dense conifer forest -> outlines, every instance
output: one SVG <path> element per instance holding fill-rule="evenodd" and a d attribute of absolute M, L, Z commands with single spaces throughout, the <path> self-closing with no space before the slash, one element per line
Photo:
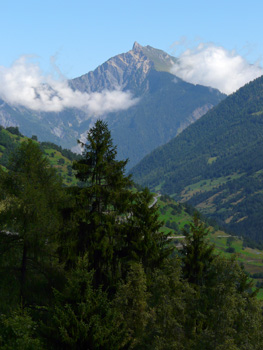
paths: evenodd
<path fill-rule="evenodd" d="M 207 240 L 208 230 L 196 215 L 185 234 L 186 238 L 182 249 L 178 251 L 167 236 L 160 229 L 162 225 L 156 205 L 151 206 L 152 196 L 147 188 L 134 192 L 132 178 L 125 173 L 126 161 L 116 161 L 117 152 L 106 123 L 99 119 L 87 134 L 87 144 L 82 144 L 83 156 L 72 163 L 77 185 L 65 187 L 55 169 L 50 164 L 37 143 L 32 140 L 23 141 L 18 148 L 14 149 L 7 163 L 8 171 L 0 167 L 0 349 L 79 349 L 129 349 L 236 350 L 263 349 L 263 329 L 262 304 L 256 298 L 256 292 L 249 277 L 235 259 L 227 259 L 216 254 L 214 248 Z"/>

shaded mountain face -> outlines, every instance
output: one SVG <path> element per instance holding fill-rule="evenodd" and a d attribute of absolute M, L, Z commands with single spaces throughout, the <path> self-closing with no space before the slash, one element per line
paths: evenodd
<path fill-rule="evenodd" d="M 135 180 L 142 185 L 148 186 L 153 189 L 159 189 L 163 192 L 171 195 L 179 201 L 187 201 L 196 207 L 202 212 L 218 220 L 234 233 L 263 241 L 263 105 L 263 77 L 260 77 L 242 88 L 227 98 L 175 138 L 165 145 L 157 149 L 143 159 L 132 171 Z"/>
<path fill-rule="evenodd" d="M 168 72 L 176 62 L 175 58 L 160 50 L 155 49 L 149 46 L 143 47 L 136 43 L 130 51 L 113 57 L 93 71 L 68 82 L 70 87 L 74 90 L 90 94 L 98 92 L 118 90 L 131 93 L 133 97 L 137 98 L 137 103 L 128 109 L 117 112 L 105 113 L 99 117 L 107 120 L 110 129 L 114 140 L 118 147 L 119 158 L 130 158 L 129 167 L 134 165 L 153 149 L 167 142 L 172 138 L 222 100 L 226 96 L 215 89 L 186 83 Z M 40 141 L 50 141 L 58 144 L 65 148 L 71 148 L 77 145 L 76 140 L 84 136 L 96 117 L 84 109 L 70 108 L 65 109 L 61 112 L 38 112 L 18 106 L 14 107 L 2 102 L 0 106 L 0 123 L 4 126 L 19 126 L 21 132 L 28 136 L 37 135 Z"/>
<path fill-rule="evenodd" d="M 175 77 L 168 73 L 163 72 L 151 71 L 146 80 L 148 90 L 140 100 L 137 105 L 125 111 L 108 115 L 108 123 L 112 133 L 113 138 L 118 147 L 118 156 L 121 158 L 129 157 L 129 168 L 137 163 L 147 154 L 157 147 L 168 142 L 172 138 L 179 134 L 182 130 L 202 116 L 210 109 L 219 102 L 222 96 L 217 90 L 213 90 L 202 86 L 194 86 L 183 81 Z"/>

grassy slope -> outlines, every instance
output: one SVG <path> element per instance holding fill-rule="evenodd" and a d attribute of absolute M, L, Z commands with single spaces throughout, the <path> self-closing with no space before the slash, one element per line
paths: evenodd
<path fill-rule="evenodd" d="M 246 271 L 251 274 L 263 272 L 263 250 L 253 249 L 247 247 L 243 247 L 243 240 L 235 236 L 231 236 L 225 232 L 213 226 L 209 226 L 210 233 L 209 233 L 208 237 L 211 243 L 215 245 L 215 252 L 229 259 L 234 254 L 235 254 L 239 262 L 244 265 Z M 177 237 L 175 241 L 180 250 L 180 242 L 183 242 L 183 235 L 182 231 L 185 225 L 189 224 L 192 221 L 191 210 L 183 205 L 176 202 L 167 196 L 168 197 L 161 196 L 158 200 L 160 218 L 164 223 L 162 230 L 171 237 L 173 236 Z M 166 223 L 169 219 L 170 222 L 175 222 L 178 226 L 178 230 L 174 230 L 166 226 Z M 258 294 L 259 299 L 263 300 L 263 289 L 261 288 Z M 230 247 L 235 249 L 235 253 L 229 253 L 225 251 Z M 227 239 L 232 237 L 232 242 L 229 244 Z M 255 281 L 262 281 L 262 279 L 256 279 Z M 182 238 L 178 237 L 182 236 Z"/>
<path fill-rule="evenodd" d="M 42 146 L 43 152 L 49 160 L 51 165 L 57 170 L 58 174 L 62 177 L 63 183 L 66 186 L 77 183 L 77 181 L 73 175 L 72 166 L 72 161 L 63 155 L 59 150 L 52 148 L 52 146 Z M 2 164 L 3 158 L 8 159 L 9 156 L 15 149 L 19 144 L 28 139 L 27 137 L 20 135 L 13 134 L 8 131 L 4 129 L 0 129 L 0 165 L 4 169 L 6 169 L 6 161 L 4 161 L 4 165 Z"/>

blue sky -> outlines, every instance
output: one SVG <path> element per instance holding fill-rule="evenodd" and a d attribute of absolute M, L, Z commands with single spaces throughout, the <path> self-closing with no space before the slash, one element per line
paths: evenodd
<path fill-rule="evenodd" d="M 172 0 L 152 1 L 88 0 L 10 0 L 1 3 L 0 39 L 1 43 L 0 66 L 0 98 L 11 105 L 22 105 L 33 110 L 48 111 L 59 111 L 71 107 L 84 109 L 97 116 L 113 111 L 128 108 L 138 101 L 129 91 L 124 92 L 120 86 L 116 90 L 91 93 L 82 93 L 72 90 L 68 84 L 68 80 L 85 74 L 115 55 L 128 51 L 132 48 L 134 41 L 163 50 L 179 58 L 178 63 L 174 65 L 170 72 L 186 81 L 216 88 L 229 95 L 248 82 L 263 74 L 263 39 L 261 27 L 263 8 L 263 2 L 259 0 L 244 1 L 224 0 L 213 2 L 205 0 Z"/>
<path fill-rule="evenodd" d="M 69 78 L 74 78 L 94 69 L 109 58 L 117 54 L 128 51 L 132 46 L 134 41 L 138 41 L 142 45 L 150 45 L 176 55 L 185 48 L 197 46 L 197 40 L 205 43 L 211 42 L 228 50 L 234 50 L 245 58 L 251 63 L 258 61 L 262 64 L 263 52 L 263 37 L 261 28 L 263 8 L 263 2 L 259 0 L 244 1 L 240 0 L 202 1 L 186 0 L 182 1 L 172 0 L 152 1 L 145 0 L 122 1 L 56 0 L 10 0 L 1 3 L 1 19 L 0 23 L 1 45 L 0 66 L 8 67 L 22 55 L 36 55 L 41 68 L 46 73 L 53 70 L 50 64 L 50 58 L 55 57 L 56 63 L 63 75 Z M 174 53 L 173 43 L 182 39 L 184 37 L 184 43 Z"/>

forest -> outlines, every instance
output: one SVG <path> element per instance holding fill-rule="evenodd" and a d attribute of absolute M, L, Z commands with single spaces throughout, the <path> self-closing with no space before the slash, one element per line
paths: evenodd
<path fill-rule="evenodd" d="M 263 125 L 262 121 L 263 107 L 263 78 L 261 77 L 244 86 L 221 102 L 204 116 L 188 127 L 180 134 L 163 146 L 156 149 L 148 155 L 131 170 L 136 182 L 153 190 L 157 187 L 164 193 L 171 195 L 178 201 L 187 201 L 205 214 L 215 219 L 228 230 L 236 234 L 262 243 L 263 239 L 262 227 L 263 191 L 262 173 L 263 169 L 262 161 L 263 157 Z M 183 198 L 183 194 L 193 185 L 199 188 L 187 198 Z"/>
<path fill-rule="evenodd" d="M 83 150 L 82 157 L 73 161 L 73 171 L 77 180 L 75 185 L 65 187 L 60 177 L 44 155 L 37 141 L 32 139 L 21 142 L 20 146 L 12 151 L 7 168 L 0 168 L 0 349 L 38 350 L 43 349 L 83 350 L 94 349 L 209 350 L 240 350 L 263 349 L 263 325 L 262 304 L 256 297 L 257 291 L 248 275 L 235 258 L 227 259 L 215 253 L 214 247 L 207 241 L 208 229 L 195 212 L 181 250 L 177 250 L 169 237 L 160 230 L 162 223 L 159 218 L 157 205 L 151 206 L 153 199 L 149 189 L 135 190 L 132 178 L 125 171 L 127 161 L 116 160 L 117 150 L 113 143 L 107 124 L 99 119 L 88 132 L 86 145 L 80 142 Z"/>

